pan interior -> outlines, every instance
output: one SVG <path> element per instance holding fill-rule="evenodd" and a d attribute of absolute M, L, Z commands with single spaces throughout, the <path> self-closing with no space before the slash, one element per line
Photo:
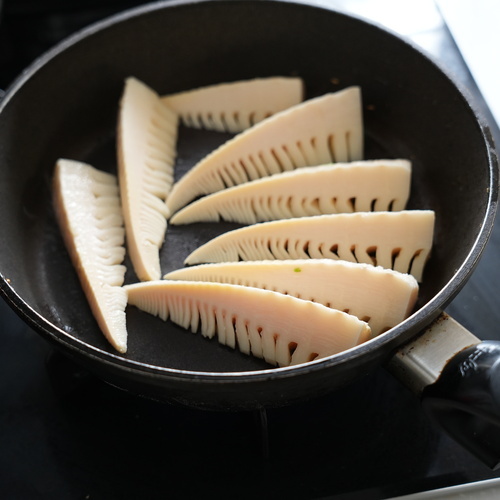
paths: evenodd
<path fill-rule="evenodd" d="M 450 283 L 477 243 L 488 208 L 491 169 L 483 134 L 466 100 L 444 73 L 416 49 L 385 31 L 345 15 L 298 4 L 241 1 L 237 2 L 182 3 L 149 9 L 93 29 L 41 60 L 14 86 L 4 104 L 0 124 L 0 178 L 2 222 L 5 238 L 0 255 L 1 272 L 16 292 L 37 313 L 75 339 L 115 355 L 97 328 L 65 249 L 52 210 L 50 186 L 54 163 L 61 157 L 84 161 L 107 171 L 116 172 L 115 133 L 118 104 L 125 77 L 133 75 L 163 94 L 210 84 L 271 75 L 298 75 L 304 79 L 308 98 L 354 85 L 362 87 L 365 122 L 367 158 L 409 158 L 413 163 L 412 193 L 409 208 L 435 209 L 437 216 L 435 247 L 421 287 L 419 309 Z M 124 358 L 161 367 L 210 372 L 235 372 L 268 369 L 269 365 L 130 308 L 128 312 L 129 351 Z M 181 267 L 189 252 L 212 237 L 238 225 L 232 224 L 198 224 L 169 228 L 161 254 L 162 272 Z M 231 136 L 181 127 L 178 146 L 177 177 Z M 127 259 L 127 283 L 137 281 Z"/>

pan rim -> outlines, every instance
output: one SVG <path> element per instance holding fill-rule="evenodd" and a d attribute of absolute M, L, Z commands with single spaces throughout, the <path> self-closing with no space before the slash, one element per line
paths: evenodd
<path fill-rule="evenodd" d="M 387 332 L 361 345 L 335 355 L 299 365 L 284 367 L 273 367 L 256 371 L 216 372 L 177 369 L 149 364 L 125 358 L 121 355 L 106 351 L 74 337 L 50 322 L 28 304 L 15 290 L 4 275 L 0 275 L 0 293 L 17 313 L 33 328 L 58 344 L 63 345 L 71 351 L 86 355 L 125 371 L 138 371 L 163 376 L 194 379 L 202 381 L 239 381 L 243 378 L 248 381 L 257 381 L 280 377 L 294 376 L 300 373 L 319 371 L 331 366 L 346 363 L 392 344 L 400 344 L 414 336 L 408 333 L 419 327 L 424 328 L 434 319 L 462 288 L 479 261 L 492 231 L 498 203 L 498 160 L 487 124 L 474 108 L 465 88 L 437 61 L 416 44 L 387 28 L 360 16 L 336 9 L 316 4 L 311 0 L 265 0 L 272 3 L 291 4 L 321 10 L 351 19 L 375 27 L 389 35 L 395 40 L 410 47 L 436 67 L 456 89 L 477 123 L 485 142 L 489 165 L 489 188 L 487 208 L 476 239 L 462 265 L 436 295 L 404 321 Z M 0 105 L 0 113 L 17 92 L 35 73 L 52 59 L 72 46 L 101 31 L 132 18 L 159 10 L 204 3 L 229 3 L 229 0 L 162 0 L 129 9 L 92 24 L 71 35 L 33 61 L 9 87 Z M 241 3 L 256 3 L 264 0 L 237 0 Z"/>

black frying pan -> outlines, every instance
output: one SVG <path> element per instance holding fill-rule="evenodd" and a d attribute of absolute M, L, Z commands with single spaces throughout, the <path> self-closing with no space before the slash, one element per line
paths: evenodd
<path fill-rule="evenodd" d="M 467 281 L 479 259 L 492 227 L 498 196 L 497 163 L 488 132 L 480 122 L 463 94 L 443 71 L 416 48 L 387 31 L 355 18 L 296 1 L 184 1 L 152 4 L 125 13 L 95 25 L 63 42 L 29 67 L 8 91 L 0 106 L 0 205 L 3 239 L 0 248 L 0 289 L 7 302 L 40 334 L 66 354 L 112 384 L 141 395 L 202 408 L 226 410 L 251 409 L 288 404 L 327 393 L 368 373 L 372 368 L 393 358 L 394 352 L 431 324 Z M 107 344 L 91 314 L 56 225 L 51 202 L 51 178 L 55 162 L 60 156 L 84 161 L 107 171 L 116 171 L 115 138 L 117 108 L 125 77 L 133 75 L 163 94 L 215 83 L 273 75 L 300 75 L 306 82 L 307 98 L 353 85 L 362 86 L 367 158 L 400 157 L 413 160 L 412 193 L 409 208 L 435 209 L 437 218 L 433 255 L 427 266 L 416 312 L 399 326 L 354 350 L 293 368 L 276 368 L 133 309 L 128 310 L 129 352 L 120 356 Z M 237 226 L 226 224 L 203 224 L 170 228 L 161 256 L 163 272 L 180 267 L 189 252 L 215 235 Z M 180 128 L 178 176 L 229 136 Z M 136 281 L 129 265 L 126 282 Z M 441 395 L 436 393 L 432 401 L 442 401 Z"/>

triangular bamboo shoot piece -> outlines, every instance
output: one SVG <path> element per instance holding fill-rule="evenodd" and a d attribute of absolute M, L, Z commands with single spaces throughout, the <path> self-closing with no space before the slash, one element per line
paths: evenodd
<path fill-rule="evenodd" d="M 120 105 L 117 144 L 119 181 L 126 232 L 127 248 L 136 274 L 140 280 L 158 279 L 161 275 L 159 250 L 163 243 L 167 226 L 166 218 L 168 213 L 165 202 L 173 182 L 173 171 L 176 154 L 178 116 L 164 104 L 154 91 L 135 78 L 127 78 Z"/>
<path fill-rule="evenodd" d="M 363 159 L 363 122 L 361 102 L 361 92 L 359 87 L 350 87 L 341 91 L 324 95 L 304 102 L 276 114 L 239 134 L 205 157 L 174 184 L 167 203 L 170 215 L 199 196 L 212 193 L 231 186 L 277 173 L 303 167 L 338 162 L 354 161 Z"/>
<path fill-rule="evenodd" d="M 405 208 L 410 193 L 411 163 L 406 160 L 375 160 L 333 164 L 301 168 L 248 182 L 206 196 L 186 206 L 171 217 L 170 224 L 187 224 L 195 222 L 217 222 L 221 220 L 249 224 L 260 222 L 298 217 L 337 213 L 348 213 L 362 211 L 399 211 Z"/>
<path fill-rule="evenodd" d="M 303 100 L 303 81 L 296 77 L 269 77 L 218 84 L 163 96 L 162 100 L 173 110 L 178 114 L 183 124 L 189 127 L 235 133 L 239 133 L 274 114 L 297 104 Z"/>
<path fill-rule="evenodd" d="M 308 301 L 271 291 L 228 284 L 184 281 L 150 281 L 126 286 L 129 304 L 166 321 L 167 319 L 193 332 L 199 331 L 206 337 L 211 338 L 216 335 L 220 343 L 263 359 L 274 365 L 285 366 L 298 364 L 333 355 L 356 346 L 370 338 L 371 334 L 368 324 L 351 315 Z"/>
<path fill-rule="evenodd" d="M 360 212 L 348 214 L 333 214 L 290 219 L 260 223 L 226 232 L 202 245 L 194 251 L 184 261 L 189 265 L 202 263 L 259 260 L 279 260 L 309 258 L 331 258 L 377 265 L 404 273 L 409 273 L 421 282 L 424 267 L 429 257 L 433 240 L 435 213 L 430 210 L 407 210 L 398 212 Z"/>
<path fill-rule="evenodd" d="M 413 309 L 417 300 L 419 285 L 413 276 L 371 265 L 330 259 L 300 259 L 277 261 L 255 261 L 200 265 L 176 270 L 165 275 L 163 279 L 172 280 L 201 281 L 226 283 L 271 290 L 314 302 L 349 313 L 368 323 L 374 336 L 392 328 L 407 318 Z"/>
<path fill-rule="evenodd" d="M 100 171 L 89 165 L 71 160 L 59 159 L 56 165 L 53 183 L 54 207 L 63 238 L 93 314 L 106 338 L 121 354 L 127 351 L 127 336 L 125 312 L 127 301 L 126 292 L 122 287 L 126 269 L 122 264 L 125 253 L 124 241 L 125 237 L 119 195 L 118 183 L 114 175 Z"/>

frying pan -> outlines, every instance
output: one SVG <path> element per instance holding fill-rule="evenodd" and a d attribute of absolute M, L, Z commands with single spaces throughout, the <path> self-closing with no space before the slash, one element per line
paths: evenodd
<path fill-rule="evenodd" d="M 67 39 L 32 64 L 7 91 L 0 106 L 0 204 L 3 237 L 0 249 L 0 292 L 22 318 L 56 348 L 109 383 L 142 396 L 198 408 L 231 411 L 286 405 L 323 395 L 366 375 L 379 364 L 386 364 L 421 395 L 427 407 L 454 436 L 466 435 L 465 444 L 489 465 L 495 466 L 500 448 L 473 437 L 489 432 L 499 422 L 494 389 L 486 384 L 493 377 L 499 350 L 495 343 L 482 343 L 441 312 L 466 283 L 479 259 L 492 229 L 498 194 L 498 168 L 490 134 L 453 80 L 435 63 L 415 47 L 386 30 L 355 17 L 314 6 L 304 1 L 184 1 L 151 3 L 97 23 Z M 361 346 L 335 356 L 294 367 L 276 368 L 129 307 L 127 311 L 129 346 L 127 355 L 119 355 L 106 343 L 93 318 L 55 222 L 50 189 L 54 163 L 61 157 L 84 161 L 107 171 L 116 172 L 115 135 L 118 103 L 126 76 L 136 76 L 162 95 L 210 84 L 275 75 L 300 75 L 304 80 L 308 98 L 354 85 L 362 87 L 367 158 L 409 158 L 413 163 L 412 192 L 408 208 L 435 209 L 437 219 L 433 252 L 426 269 L 415 313 L 401 324 Z M 189 252 L 212 237 L 237 226 L 223 223 L 170 227 L 161 254 L 162 272 L 181 267 Z M 179 128 L 177 178 L 230 135 Z M 429 345 L 439 345 L 444 358 L 425 361 Z M 126 283 L 137 281 L 127 259 Z"/>

